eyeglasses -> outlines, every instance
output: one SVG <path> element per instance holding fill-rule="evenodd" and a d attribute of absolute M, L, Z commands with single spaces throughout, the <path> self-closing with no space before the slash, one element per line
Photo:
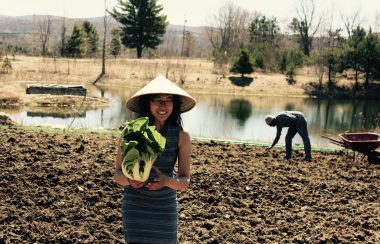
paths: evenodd
<path fill-rule="evenodd" d="M 171 105 L 173 104 L 173 100 L 172 98 L 166 99 L 157 98 L 153 98 L 152 100 L 151 98 L 151 102 L 155 105 L 158 106 L 163 105 L 161 106 Z"/>

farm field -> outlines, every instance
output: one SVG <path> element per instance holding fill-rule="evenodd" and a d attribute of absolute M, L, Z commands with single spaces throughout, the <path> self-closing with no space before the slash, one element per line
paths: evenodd
<path fill-rule="evenodd" d="M 179 243 L 380 243 L 380 166 L 375 164 L 369 164 L 365 158 L 352 161 L 352 153 L 342 152 L 313 152 L 313 159 L 311 163 L 303 161 L 303 151 L 295 151 L 295 158 L 289 161 L 283 159 L 283 147 L 268 153 L 261 147 L 238 145 L 209 141 L 193 141 L 192 160 L 192 175 L 190 188 L 179 193 Z M 28 129 L 21 127 L 0 127 L 0 150 L 0 197 L 1 201 L 0 216 L 0 243 L 123 243 L 121 212 L 122 188 L 114 183 L 113 178 L 118 132 L 111 134 L 62 132 L 62 130 Z"/>
<path fill-rule="evenodd" d="M 191 137 L 191 174 L 189 188 L 178 192 L 178 244 L 335 244 L 380 244 L 380 156 L 379 137 L 367 133 L 380 133 L 380 18 L 378 0 L 360 1 L 276 1 L 274 10 L 269 1 L 207 1 L 114 1 L 64 1 L 50 0 L 48 5 L 33 1 L 8 1 L 0 11 L 0 244 L 37 243 L 85 244 L 90 243 L 125 243 L 122 216 L 123 188 L 114 182 L 115 162 L 122 126 L 139 115 L 126 107 L 126 103 L 133 94 L 159 75 L 163 75 L 195 98 L 197 107 L 180 118 Z M 156 123 L 162 129 L 173 103 L 176 112 L 178 96 L 163 96 L 146 98 Z M 301 111 L 305 116 L 302 122 L 277 119 L 268 126 L 268 115 L 278 115 L 281 111 Z M 285 159 L 284 138 L 287 145 L 293 129 L 301 132 L 302 138 L 293 139 L 293 158 Z M 180 168 L 187 172 L 188 141 L 184 143 L 181 136 L 176 151 L 180 150 L 179 158 L 186 161 Z M 305 161 L 303 146 L 304 134 L 309 135 L 312 147 L 312 160 Z M 163 219 L 160 212 L 150 213 L 148 222 Z M 268 151 L 277 128 L 276 147 Z M 279 140 L 282 122 L 289 124 Z M 127 206 L 131 214 L 143 213 Z M 350 132 L 363 134 L 344 138 Z M 162 231 L 164 223 L 152 229 Z M 146 164 L 133 168 L 143 171 Z"/>

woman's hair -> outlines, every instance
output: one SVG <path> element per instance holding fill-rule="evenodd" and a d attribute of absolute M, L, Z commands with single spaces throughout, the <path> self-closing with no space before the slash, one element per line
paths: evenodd
<path fill-rule="evenodd" d="M 140 97 L 139 102 L 140 112 L 139 117 L 148 117 L 149 119 L 149 124 L 153 126 L 154 120 L 154 118 L 150 110 L 150 100 L 163 94 L 150 94 L 148 95 L 144 95 Z M 182 129 L 183 125 L 181 116 L 180 107 L 181 103 L 180 98 L 178 95 L 173 95 L 173 110 L 171 114 L 168 118 L 167 120 L 167 124 L 173 126 L 180 126 Z"/>

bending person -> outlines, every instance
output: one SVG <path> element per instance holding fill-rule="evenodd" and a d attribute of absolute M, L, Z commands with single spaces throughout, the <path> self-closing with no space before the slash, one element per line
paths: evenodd
<path fill-rule="evenodd" d="M 285 138 L 286 152 L 286 159 L 290 159 L 292 155 L 292 140 L 297 133 L 300 135 L 303 141 L 305 153 L 305 160 L 311 161 L 311 146 L 307 128 L 307 122 L 304 116 L 301 112 L 295 111 L 283 111 L 275 116 L 271 115 L 267 115 L 265 118 L 265 121 L 268 125 L 273 127 L 276 126 L 277 130 L 276 136 L 270 148 L 271 149 L 276 145 L 280 138 L 281 134 L 282 128 L 288 127 L 288 131 Z"/>

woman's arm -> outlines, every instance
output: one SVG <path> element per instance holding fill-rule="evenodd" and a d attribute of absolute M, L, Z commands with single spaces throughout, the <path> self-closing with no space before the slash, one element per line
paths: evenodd
<path fill-rule="evenodd" d="M 122 169 L 121 162 L 122 164 L 122 157 L 120 144 L 121 142 L 121 137 L 118 142 L 117 148 L 117 152 L 115 166 L 115 173 L 114 178 L 115 182 L 122 186 L 126 186 L 130 185 L 134 188 L 138 188 L 142 187 L 145 183 L 146 182 L 142 182 L 134 181 L 129 179 L 123 174 Z"/>
<path fill-rule="evenodd" d="M 121 165 L 122 162 L 121 149 L 120 145 L 121 139 L 118 140 L 117 148 L 117 152 L 115 164 L 115 173 L 114 178 L 115 182 L 122 186 L 126 186 L 129 185 L 129 181 L 127 177 L 126 178 L 122 172 Z"/>
<path fill-rule="evenodd" d="M 173 181 L 169 182 L 168 187 L 170 187 L 177 190 L 180 190 L 188 188 L 190 181 L 191 158 L 191 139 L 190 134 L 186 131 L 181 131 L 180 134 L 179 138 L 179 142 L 178 167 L 178 177 Z"/>
<path fill-rule="evenodd" d="M 178 158 L 178 178 L 171 178 L 165 175 L 161 175 L 159 178 L 155 179 L 155 183 L 150 183 L 146 186 L 151 190 L 156 190 L 166 186 L 176 190 L 180 190 L 188 188 L 190 181 L 190 175 L 191 161 L 190 163 L 191 155 L 191 139 L 190 134 L 186 131 L 181 131 L 179 136 L 178 151 L 179 149 Z"/>

